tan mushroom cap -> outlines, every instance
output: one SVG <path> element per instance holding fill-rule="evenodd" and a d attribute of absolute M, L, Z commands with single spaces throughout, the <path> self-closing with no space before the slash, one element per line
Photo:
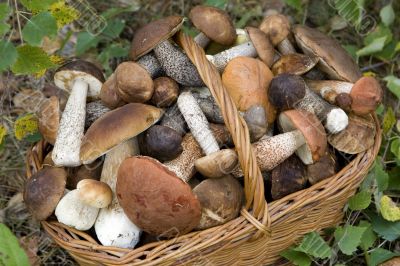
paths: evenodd
<path fill-rule="evenodd" d="M 191 190 L 190 186 L 179 178 L 158 161 L 150 157 L 136 156 L 127 159 L 123 161 L 119 168 L 116 189 L 118 200 L 129 219 L 140 228 L 146 232 L 154 235 L 166 237 L 173 237 L 178 235 L 182 235 L 189 232 L 198 225 L 201 215 L 201 207 L 199 201 Z"/>
<path fill-rule="evenodd" d="M 24 201 L 28 209 L 35 219 L 40 221 L 45 220 L 53 213 L 58 203 L 63 196 L 66 184 L 67 172 L 62 168 L 45 167 L 32 176 L 27 182 L 25 186 L 24 193 Z"/>
<path fill-rule="evenodd" d="M 57 136 L 57 132 L 59 127 L 61 113 L 60 110 L 59 100 L 56 96 L 52 96 L 40 106 L 40 108 L 38 115 L 38 124 L 39 130 L 45 140 L 51 144 L 54 145 Z"/>
<path fill-rule="evenodd" d="M 276 115 L 276 111 L 272 104 L 269 101 L 267 96 L 270 83 L 273 77 L 273 75 L 269 68 L 260 60 L 248 57 L 238 57 L 231 60 L 227 65 L 222 75 L 222 82 L 232 97 L 239 111 L 245 111 L 254 105 L 258 104 L 263 106 L 266 111 L 266 115 L 269 125 L 274 122 Z"/>
<path fill-rule="evenodd" d="M 342 152 L 350 154 L 356 154 L 365 151 L 373 146 L 375 138 L 376 133 L 376 129 L 374 120 L 371 114 L 364 116 L 358 116 L 354 114 L 349 114 L 349 122 L 347 128 L 339 133 L 329 135 L 328 138 L 329 143 L 336 149 Z"/>
<path fill-rule="evenodd" d="M 116 80 L 116 76 L 114 72 L 103 84 L 100 93 L 100 98 L 104 105 L 111 109 L 114 109 L 125 104 L 125 103 L 117 93 Z"/>
<path fill-rule="evenodd" d="M 103 182 L 91 179 L 83 179 L 77 184 L 77 188 L 79 195 L 79 199 L 84 203 L 90 206 L 97 208 L 105 208 L 111 203 L 113 196 L 111 188 L 105 183 Z"/>
<path fill-rule="evenodd" d="M 356 63 L 355 62 L 339 43 L 338 41 L 324 34 L 318 30 L 302 25 L 295 25 L 293 28 L 293 32 L 298 46 L 302 49 L 305 54 L 309 54 L 317 56 L 320 58 L 319 66 L 321 70 L 329 75 L 331 79 L 342 80 L 352 82 L 356 82 L 361 77 L 361 73 Z"/>
<path fill-rule="evenodd" d="M 281 42 L 289 35 L 290 31 L 290 24 L 286 16 L 279 14 L 275 14 L 265 17 L 264 19 L 261 23 L 259 27 L 259 29 L 263 31 L 267 35 L 274 46 L 278 45 Z"/>
<path fill-rule="evenodd" d="M 301 146 L 295 153 L 301 158 L 303 162 L 314 162 L 319 161 L 321 157 L 325 155 L 327 148 L 327 137 L 324 128 L 321 123 L 315 115 L 306 111 L 302 110 L 293 109 L 282 112 L 279 117 L 279 123 L 285 133 L 291 131 L 298 130 L 302 133 L 305 140 L 305 145 Z"/>
<path fill-rule="evenodd" d="M 236 31 L 232 22 L 228 14 L 224 11 L 215 7 L 198 5 L 191 9 L 189 16 L 190 19 L 196 28 L 204 34 L 210 39 L 220 44 L 228 46 L 233 44 L 236 39 Z"/>
<path fill-rule="evenodd" d="M 233 149 L 225 149 L 212 153 L 204 157 L 200 158 L 195 161 L 195 166 L 197 170 L 203 175 L 210 178 L 218 178 L 226 175 L 234 169 L 238 163 L 238 157 L 236 153 Z"/>
<path fill-rule="evenodd" d="M 351 90 L 350 95 L 352 99 L 351 109 L 355 113 L 359 115 L 364 115 L 373 112 L 375 110 L 382 100 L 382 96 L 383 92 L 381 87 L 379 83 L 375 78 L 371 77 L 362 77 L 354 84 Z"/>
<path fill-rule="evenodd" d="M 172 79 L 168 77 L 159 77 L 154 80 L 154 91 L 153 95 L 151 99 L 151 103 L 156 106 L 161 108 L 168 107 L 175 103 L 178 97 L 179 93 L 179 87 L 175 80 Z"/>
<path fill-rule="evenodd" d="M 274 75 L 278 75 L 284 73 L 286 73 L 298 75 L 302 75 L 307 72 L 311 70 L 318 62 L 319 58 L 315 56 L 311 55 L 307 55 L 295 53 L 292 54 L 284 55 L 277 61 L 273 65 L 271 69 Z"/>
<path fill-rule="evenodd" d="M 85 164 L 93 161 L 108 151 L 115 146 L 131 138 L 136 136 L 157 122 L 162 115 L 162 110 L 153 106 L 139 103 L 131 103 L 113 110 L 105 114 L 94 122 L 87 131 L 82 141 L 80 152 L 80 158 Z"/>
<path fill-rule="evenodd" d="M 268 37 L 264 32 L 257 28 L 253 27 L 246 27 L 245 29 L 251 41 L 257 52 L 259 58 L 269 67 L 271 67 L 274 61 L 275 50 L 271 42 Z"/>
<path fill-rule="evenodd" d="M 140 57 L 146 54 L 163 41 L 168 39 L 174 35 L 181 27 L 185 19 L 181 16 L 169 16 L 167 17 L 153 21 L 146 25 L 141 28 L 136 32 L 132 41 L 130 56 L 132 60 L 136 60 Z"/>
<path fill-rule="evenodd" d="M 117 90 L 116 91 L 123 101 L 128 102 L 136 102 L 143 103 L 147 101 L 152 97 L 154 90 L 154 86 L 153 81 L 149 73 L 141 66 L 134 62 L 130 61 L 128 62 L 124 62 L 119 65 L 115 71 L 116 86 Z"/>

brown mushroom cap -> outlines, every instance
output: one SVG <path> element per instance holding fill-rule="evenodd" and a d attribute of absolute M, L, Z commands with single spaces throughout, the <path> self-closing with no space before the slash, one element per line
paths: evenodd
<path fill-rule="evenodd" d="M 153 106 L 137 103 L 131 103 L 113 110 L 105 114 L 94 122 L 87 131 L 82 141 L 80 152 L 80 159 L 85 163 L 90 163 L 118 144 L 131 138 L 136 136 L 158 121 L 162 114 L 162 110 Z"/>
<path fill-rule="evenodd" d="M 279 110 L 286 110 L 294 108 L 296 104 L 304 98 L 306 93 L 306 84 L 304 80 L 299 76 L 292 74 L 286 74 L 281 74 L 274 77 L 271 82 L 268 93 L 269 101 Z"/>
<path fill-rule="evenodd" d="M 42 104 L 39 111 L 38 116 L 38 124 L 39 130 L 44 139 L 51 144 L 54 145 L 57 136 L 57 132 L 59 127 L 60 118 L 61 114 L 60 110 L 59 101 L 56 96 L 52 96 Z"/>
<path fill-rule="evenodd" d="M 103 84 L 100 93 L 100 98 L 104 105 L 111 109 L 112 109 L 116 108 L 125 104 L 125 103 L 118 94 L 116 84 L 115 73 L 113 73 Z"/>
<path fill-rule="evenodd" d="M 219 178 L 226 175 L 232 171 L 236 167 L 238 163 L 238 157 L 236 153 L 233 149 L 224 149 L 210 154 L 204 157 L 200 158 L 195 161 L 195 166 L 198 172 L 199 172 L 206 177 L 211 178 Z"/>
<path fill-rule="evenodd" d="M 304 188 L 306 184 L 307 180 L 306 175 L 306 167 L 296 155 L 292 155 L 272 170 L 271 177 L 271 190 L 272 198 L 275 200 L 282 198 L 287 195 L 298 191 Z"/>
<path fill-rule="evenodd" d="M 342 152 L 350 154 L 356 154 L 365 151 L 373 146 L 376 133 L 376 129 L 374 120 L 371 114 L 364 116 L 359 116 L 352 114 L 348 114 L 349 121 L 348 125 L 346 129 L 336 134 L 329 134 L 328 139 L 329 143 L 336 149 Z"/>
<path fill-rule="evenodd" d="M 275 50 L 271 42 L 268 37 L 264 32 L 257 28 L 253 27 L 246 27 L 245 29 L 251 41 L 257 52 L 259 58 L 269 67 L 271 67 L 274 61 Z"/>
<path fill-rule="evenodd" d="M 274 122 L 276 115 L 276 111 L 267 98 L 269 85 L 273 77 L 272 73 L 266 65 L 260 60 L 248 57 L 236 57 L 228 63 L 222 75 L 222 82 L 230 94 L 236 104 L 237 108 L 241 111 L 245 111 L 255 104 L 259 104 L 263 106 L 266 112 L 266 116 L 270 125 Z"/>
<path fill-rule="evenodd" d="M 339 43 L 339 42 L 317 30 L 303 25 L 297 25 L 293 27 L 293 31 L 297 44 L 300 46 L 304 53 L 316 56 L 320 58 L 319 66 L 321 70 L 327 73 L 330 77 L 332 79 L 349 81 L 354 83 L 361 77 L 361 73 L 357 65 L 351 57 Z"/>
<path fill-rule="evenodd" d="M 352 97 L 347 93 L 339 93 L 335 98 L 335 104 L 342 109 L 347 112 L 349 112 L 351 111 L 352 101 Z"/>
<path fill-rule="evenodd" d="M 105 80 L 102 72 L 97 66 L 92 63 L 82 60 L 74 60 L 65 64 L 59 68 L 54 75 L 54 81 L 57 86 L 62 89 L 66 91 L 70 91 L 72 89 L 74 81 L 78 78 L 87 82 L 89 86 L 88 87 L 88 97 L 97 97 L 100 92 L 102 84 Z"/>
<path fill-rule="evenodd" d="M 198 5 L 191 9 L 189 14 L 189 18 L 197 29 L 202 32 L 210 39 L 220 44 L 228 46 L 233 44 L 236 39 L 236 32 L 233 24 L 228 14 L 224 11 L 215 7 Z"/>
<path fill-rule="evenodd" d="M 355 113 L 359 115 L 364 115 L 373 112 L 375 110 L 382 100 L 382 93 L 383 95 L 382 89 L 379 83 L 375 78 L 371 77 L 362 77 L 354 84 L 351 90 L 350 95 L 352 99 L 351 109 Z"/>
<path fill-rule="evenodd" d="M 307 166 L 307 178 L 312 185 L 332 176 L 337 173 L 338 169 L 338 164 L 336 156 L 334 152 L 330 152 L 328 151 L 319 161 L 313 164 Z"/>
<path fill-rule="evenodd" d="M 81 180 L 86 179 L 100 180 L 102 170 L 102 166 L 103 162 L 102 158 L 97 158 L 94 162 L 90 164 L 82 165 L 76 168 L 68 168 L 67 189 L 71 190 L 76 189 L 77 185 Z"/>
<path fill-rule="evenodd" d="M 207 179 L 203 181 L 193 189 L 193 192 L 197 197 L 200 202 L 201 208 L 201 218 L 199 223 L 195 228 L 201 230 L 223 224 L 237 217 L 238 216 L 243 203 L 244 194 L 243 189 L 238 181 L 230 175 L 225 176 L 225 177 L 217 179 Z"/>
<path fill-rule="evenodd" d="M 324 128 L 321 123 L 315 115 L 306 111 L 293 109 L 282 112 L 279 117 L 279 123 L 284 132 L 287 132 L 295 130 L 299 130 L 303 135 L 306 144 L 297 149 L 296 154 L 301 158 L 304 163 L 310 164 L 319 160 L 326 153 L 327 145 L 327 137 Z"/>
<path fill-rule="evenodd" d="M 67 172 L 62 168 L 45 167 L 33 175 L 27 182 L 25 186 L 24 195 L 24 201 L 26 204 L 28 209 L 35 219 L 41 221 L 46 219 L 52 214 L 61 198 L 63 196 L 66 184 Z"/>
<path fill-rule="evenodd" d="M 168 39 L 174 35 L 181 27 L 185 19 L 181 16 L 169 16 L 167 17 L 153 21 L 148 24 L 137 30 L 132 41 L 130 56 L 132 60 L 135 60 L 151 51 L 156 46 L 163 41 Z"/>
<path fill-rule="evenodd" d="M 154 80 L 154 92 L 151 101 L 154 105 L 161 108 L 168 107 L 175 103 L 178 97 L 179 91 L 179 87 L 177 83 L 172 79 L 168 77 L 160 77 Z"/>
<path fill-rule="evenodd" d="M 129 62 L 124 62 L 119 65 L 115 71 L 115 76 L 116 82 L 117 92 L 123 101 L 128 102 L 136 102 L 143 103 L 147 101 L 152 97 L 154 90 L 154 86 L 153 81 L 149 73 L 143 67 L 136 63 L 131 61 Z"/>
<path fill-rule="evenodd" d="M 259 29 L 263 31 L 267 35 L 274 46 L 278 45 L 281 42 L 289 35 L 290 31 L 290 24 L 286 16 L 279 14 L 273 14 L 275 15 L 270 15 L 264 18 L 259 27 Z"/>
<path fill-rule="evenodd" d="M 77 188 L 79 195 L 79 199 L 84 203 L 90 206 L 97 208 L 105 208 L 111 203 L 113 195 L 111 189 L 106 183 L 99 181 L 91 179 L 83 179 L 77 184 Z"/>
<path fill-rule="evenodd" d="M 134 156 L 123 161 L 119 168 L 116 189 L 118 200 L 129 219 L 140 228 L 148 233 L 155 235 L 161 235 L 167 237 L 172 237 L 189 232 L 198 225 L 201 215 L 201 207 L 199 201 L 191 190 L 190 186 L 179 178 L 158 161 L 149 157 L 139 156 Z"/>
<path fill-rule="evenodd" d="M 285 73 L 293 74 L 298 75 L 302 75 L 312 69 L 318 62 L 318 57 L 311 55 L 307 55 L 294 53 L 290 54 L 284 55 L 277 61 L 273 65 L 271 69 L 274 75 Z"/>

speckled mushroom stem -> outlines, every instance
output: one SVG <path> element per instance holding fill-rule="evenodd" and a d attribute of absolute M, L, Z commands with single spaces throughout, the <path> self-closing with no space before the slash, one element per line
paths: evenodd
<path fill-rule="evenodd" d="M 190 91 L 196 100 L 202 111 L 208 120 L 209 121 L 214 123 L 223 124 L 224 124 L 223 116 L 222 116 L 220 108 L 219 108 L 209 90 L 207 87 L 187 87 L 186 89 Z"/>
<path fill-rule="evenodd" d="M 271 137 L 265 137 L 261 138 L 257 143 L 252 144 L 253 150 L 256 156 L 258 166 L 259 166 L 261 171 L 267 171 L 271 170 L 293 154 L 300 147 L 305 144 L 305 140 L 302 134 L 299 130 L 293 130 L 295 131 L 288 132 Z M 233 169 L 232 174 L 236 177 L 244 176 L 239 164 Z"/>
<path fill-rule="evenodd" d="M 235 46 L 229 49 L 223 51 L 215 55 L 207 55 L 208 60 L 213 63 L 220 72 L 222 72 L 225 68 L 229 61 L 237 57 L 242 56 L 251 57 L 255 57 L 257 56 L 257 52 L 255 48 L 251 42 L 245 42 L 245 43 Z"/>
<path fill-rule="evenodd" d="M 210 39 L 203 33 L 201 32 L 195 36 L 194 39 L 194 40 L 200 47 L 204 48 L 210 43 Z"/>
<path fill-rule="evenodd" d="M 340 108 L 334 106 L 325 101 L 314 92 L 307 88 L 306 87 L 306 92 L 304 98 L 296 104 L 296 107 L 300 109 L 305 110 L 316 115 L 320 121 L 324 122 L 325 128 L 331 133 L 337 133 L 343 130 L 347 127 L 348 123 L 348 117 L 346 113 Z"/>
<path fill-rule="evenodd" d="M 206 155 L 210 154 L 214 152 L 219 151 L 219 147 L 217 142 L 214 137 L 212 132 L 209 127 L 209 124 L 206 118 L 196 100 L 193 96 L 190 91 L 183 91 L 179 96 L 177 102 L 179 108 L 193 136 L 197 141 L 203 150 Z"/>
<path fill-rule="evenodd" d="M 86 109 L 86 100 L 88 89 L 88 83 L 78 79 L 75 81 L 62 116 L 52 154 L 52 159 L 55 165 L 72 167 L 80 165 L 81 163 L 79 155 L 82 138 L 84 134 L 84 130 Z"/>
<path fill-rule="evenodd" d="M 160 122 L 160 126 L 165 126 L 175 130 L 176 131 L 182 135 L 182 136 L 186 134 L 188 130 L 186 122 L 179 109 L 177 105 L 178 104 L 175 104 L 167 109 L 162 118 Z"/>
<path fill-rule="evenodd" d="M 86 108 L 86 113 L 85 128 L 89 128 L 92 123 L 104 114 L 110 111 L 111 111 L 111 109 L 104 105 L 102 101 L 93 101 L 95 102 L 91 102 L 87 103 Z"/>
<path fill-rule="evenodd" d="M 137 63 L 147 70 L 152 78 L 153 79 L 155 78 L 163 75 L 163 69 L 159 62 L 153 53 L 148 53 L 137 60 Z"/>
<path fill-rule="evenodd" d="M 282 55 L 284 55 L 296 53 L 296 51 L 292 43 L 286 38 L 284 40 L 280 42 L 277 46 L 277 48 Z"/>
<path fill-rule="evenodd" d="M 179 47 L 173 44 L 167 40 L 160 43 L 154 48 L 154 52 L 157 58 L 160 63 L 166 74 L 177 82 L 184 86 L 203 86 L 204 84 L 196 68 L 187 56 L 183 52 Z"/>
<path fill-rule="evenodd" d="M 326 100 L 330 103 L 334 105 L 336 97 L 338 94 L 345 93 L 350 94 L 351 91 L 354 84 L 349 82 L 332 80 L 306 80 L 306 83 L 309 88 L 320 95 Z"/>

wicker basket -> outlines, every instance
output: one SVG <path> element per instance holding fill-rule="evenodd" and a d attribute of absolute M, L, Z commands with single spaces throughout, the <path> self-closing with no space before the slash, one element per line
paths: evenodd
<path fill-rule="evenodd" d="M 381 138 L 378 120 L 374 117 L 377 129 L 374 146 L 365 152 L 359 154 L 343 169 L 336 175 L 308 188 L 267 204 L 264 195 L 263 179 L 250 144 L 247 126 L 236 110 L 234 103 L 222 85 L 221 78 L 217 70 L 206 58 L 203 50 L 197 46 L 191 38 L 179 32 L 178 41 L 198 70 L 204 82 L 210 90 L 221 110 L 226 124 L 233 137 L 240 163 L 245 174 L 245 187 L 246 205 L 241 212 L 241 216 L 223 225 L 202 231 L 194 232 L 169 240 L 154 242 L 132 250 L 120 248 L 102 246 L 87 233 L 76 230 L 54 221 L 41 222 L 44 228 L 60 246 L 64 248 L 82 265 L 176 265 L 180 264 L 213 265 L 264 265 L 276 262 L 280 259 L 279 253 L 297 241 L 306 233 L 323 229 L 340 223 L 343 217 L 343 208 L 349 197 L 353 195 L 372 164 L 379 150 Z M 28 178 L 41 167 L 43 159 L 49 148 L 45 142 L 40 141 L 27 154 L 27 174 Z"/>

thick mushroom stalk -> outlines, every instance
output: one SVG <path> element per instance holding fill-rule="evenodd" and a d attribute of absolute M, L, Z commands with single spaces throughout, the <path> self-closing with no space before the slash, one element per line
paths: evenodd
<path fill-rule="evenodd" d="M 113 193 L 113 198 L 111 204 L 106 208 L 101 209 L 95 223 L 95 229 L 97 237 L 102 244 L 106 246 L 114 246 L 122 248 L 133 248 L 138 242 L 140 237 L 141 231 L 136 225 L 132 223 L 126 215 L 118 202 L 116 195 L 116 186 L 118 169 L 121 163 L 127 158 L 139 154 L 139 150 L 136 138 L 131 138 L 133 139 L 123 142 L 107 153 L 104 163 L 100 181 L 107 183 L 110 187 Z"/>
<path fill-rule="evenodd" d="M 148 71 L 150 75 L 153 79 L 162 75 L 163 73 L 164 72 L 162 67 L 157 59 L 153 53 L 149 53 L 139 58 L 136 62 L 137 63 L 143 67 L 144 69 Z"/>

